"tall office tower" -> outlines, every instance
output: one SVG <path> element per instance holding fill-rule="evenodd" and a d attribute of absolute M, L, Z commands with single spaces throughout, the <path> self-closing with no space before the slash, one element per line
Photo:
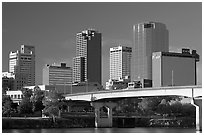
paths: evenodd
<path fill-rule="evenodd" d="M 43 85 L 70 85 L 72 82 L 72 71 L 71 67 L 67 67 L 66 64 L 67 63 L 61 63 L 61 65 L 60 66 L 56 65 L 46 65 L 43 69 Z"/>
<path fill-rule="evenodd" d="M 127 76 L 131 77 L 130 76 L 131 72 L 130 73 L 131 69 L 131 57 L 132 49 L 131 47 L 119 46 L 117 47 L 110 48 L 110 79 L 112 80 L 116 80 L 123 79 Z"/>
<path fill-rule="evenodd" d="M 73 61 L 78 63 L 74 63 L 74 68 L 73 66 L 74 71 L 77 69 L 83 69 L 83 71 L 79 71 L 83 74 L 84 74 L 84 79 L 79 80 L 79 79 L 74 78 L 79 75 L 75 75 L 80 73 L 76 72 L 73 72 L 73 80 L 77 80 L 80 82 L 84 81 L 93 82 L 99 82 L 97 83 L 101 84 L 101 33 L 98 32 L 94 30 L 88 29 L 89 30 L 85 30 L 79 33 L 77 33 L 76 38 L 76 57 Z M 85 57 L 83 58 L 78 58 L 80 57 Z M 83 76 L 82 74 L 81 76 Z M 85 60 L 82 60 L 83 59 Z M 79 67 L 80 66 L 82 67 Z"/>
<path fill-rule="evenodd" d="M 74 57 L 73 60 L 73 64 L 72 68 L 73 66 L 72 77 L 73 75 L 72 79 L 72 82 L 75 82 L 73 83 L 78 82 L 85 82 L 85 57 Z"/>
<path fill-rule="evenodd" d="M 10 52 L 9 57 L 9 72 L 14 73 L 15 77 L 15 84 L 14 89 L 17 90 L 21 89 L 24 86 L 30 86 L 35 85 L 35 48 L 34 46 L 22 45 L 21 46 L 20 52 L 18 49 L 16 52 Z"/>
<path fill-rule="evenodd" d="M 155 52 L 168 52 L 169 50 L 169 33 L 165 25 L 166 24 L 164 24 L 157 22 L 143 22 L 145 23 L 140 23 L 136 25 L 133 26 L 133 52 L 133 63 L 134 63 L 132 68 L 133 73 L 132 74 L 132 81 L 137 80 L 145 79 L 152 80 L 152 53 Z"/>

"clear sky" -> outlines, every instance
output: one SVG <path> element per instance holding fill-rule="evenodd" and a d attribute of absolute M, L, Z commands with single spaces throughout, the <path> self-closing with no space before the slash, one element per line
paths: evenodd
<path fill-rule="evenodd" d="M 68 2 L 66 3 L 40 3 L 31 2 L 23 3 L 21 2 L 15 3 L 2 3 L 2 71 L 8 71 L 8 60 L 9 52 L 18 50 L 21 44 L 32 45 L 36 47 L 36 84 L 42 84 L 42 70 L 44 65 L 47 64 L 65 62 L 70 66 L 76 50 L 75 39 L 76 33 L 88 28 L 94 28 L 102 33 L 102 76 L 103 84 L 109 79 L 109 48 L 120 45 L 128 46 L 132 46 L 133 38 L 133 25 L 139 23 L 146 21 L 155 21 L 165 23 L 169 32 L 169 40 L 170 50 L 177 51 L 183 47 L 188 47 L 197 51 L 202 59 L 202 3 L 200 2 L 195 3 L 191 2 L 187 3 L 177 3 L 179 2 L 169 3 L 166 2 L 162 3 L 155 2 L 151 3 L 148 2 L 144 3 L 135 2 L 131 3 L 92 3 L 88 2 L 84 3 L 79 2 L 75 3 Z M 197 64 L 198 80 L 198 84 L 202 84 L 202 60 Z"/>

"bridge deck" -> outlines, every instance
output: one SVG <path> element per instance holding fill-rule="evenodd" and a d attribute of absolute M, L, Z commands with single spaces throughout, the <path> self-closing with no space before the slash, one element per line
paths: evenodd
<path fill-rule="evenodd" d="M 150 88 L 145 88 L 127 89 L 113 90 L 109 91 L 105 90 L 106 91 L 101 91 L 82 93 L 68 94 L 64 95 L 66 100 L 83 100 L 88 101 L 104 99 L 108 98 L 112 98 L 129 97 L 133 97 L 152 96 L 163 96 L 174 95 L 190 97 L 201 97 L 202 95 L 202 86 L 176 86 L 172 87 L 168 87 Z"/>

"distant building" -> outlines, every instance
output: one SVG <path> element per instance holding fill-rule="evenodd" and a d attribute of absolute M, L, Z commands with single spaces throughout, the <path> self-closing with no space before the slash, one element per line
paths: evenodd
<path fill-rule="evenodd" d="M 5 72 L 3 72 L 2 75 L 2 89 L 5 91 L 10 90 L 14 90 L 14 79 L 15 77 L 13 73 Z"/>
<path fill-rule="evenodd" d="M 108 83 L 107 81 L 106 84 L 106 90 L 111 90 L 124 89 L 128 87 L 128 82 L 129 84 L 130 80 L 129 76 L 125 76 L 127 77 L 124 77 L 124 79 L 120 79 L 120 78 L 115 80 L 113 79 L 109 79 Z"/>
<path fill-rule="evenodd" d="M 43 85 L 71 85 L 72 81 L 72 69 L 71 67 L 67 67 L 66 64 L 67 63 L 61 63 L 60 67 L 59 65 L 49 65 L 47 64 L 43 69 Z"/>
<path fill-rule="evenodd" d="M 15 78 L 15 77 L 14 73 L 8 72 L 2 72 L 2 77 Z"/>
<path fill-rule="evenodd" d="M 131 81 L 135 81 L 147 79 L 148 80 L 152 80 L 152 53 L 161 51 L 162 52 L 168 52 L 169 48 L 169 33 L 167 29 L 165 24 L 157 22 L 143 22 L 145 23 L 140 23 L 136 25 L 133 26 L 133 44 L 132 57 L 133 61 L 131 77 Z"/>
<path fill-rule="evenodd" d="M 25 45 L 21 45 L 21 47 L 20 51 L 18 50 L 15 52 L 10 52 L 9 57 L 9 72 L 14 74 L 15 78 L 15 84 L 14 89 L 16 90 L 20 90 L 23 86 L 30 85 L 35 85 L 35 47 L 33 46 Z"/>
<path fill-rule="evenodd" d="M 76 81 L 80 81 L 79 83 L 84 81 L 93 82 L 99 82 L 97 83 L 101 84 L 101 33 L 98 32 L 94 30 L 88 29 L 76 34 L 76 57 L 78 58 L 74 58 L 73 61 L 77 63 L 72 64 L 74 65 L 73 70 L 74 68 L 73 77 L 74 82 Z M 79 78 L 79 75 L 75 75 L 80 73 L 74 71 L 79 70 L 81 70 L 80 71 L 82 75 Z"/>
<path fill-rule="evenodd" d="M 139 79 L 141 80 L 133 81 L 128 83 L 128 89 L 141 88 L 145 88 L 152 87 L 152 80 L 148 79 Z"/>
<path fill-rule="evenodd" d="M 43 91 L 47 91 L 52 92 L 54 91 L 58 93 L 66 94 L 83 93 L 95 91 L 99 91 L 104 89 L 103 88 L 99 83 L 90 82 L 88 83 L 84 82 L 82 83 L 77 83 L 70 85 L 38 85 L 39 88 Z M 33 90 L 35 90 L 33 89 L 37 86 L 26 86 L 23 88 L 27 88 Z"/>
<path fill-rule="evenodd" d="M 110 77 L 111 81 L 113 78 L 114 80 L 121 79 L 125 79 L 126 76 L 129 76 L 130 78 L 131 72 L 131 57 L 132 49 L 131 47 L 119 46 L 117 47 L 110 48 Z"/>
<path fill-rule="evenodd" d="M 18 105 L 21 101 L 23 97 L 22 91 L 18 90 L 19 91 L 15 90 L 13 91 L 6 91 L 6 95 L 10 96 L 11 100 L 15 103 L 18 103 Z"/>
<path fill-rule="evenodd" d="M 191 53 L 189 49 L 182 49 L 182 53 L 164 52 L 154 52 L 152 58 L 152 65 L 153 77 L 152 75 L 153 81 L 153 87 L 175 86 L 181 86 L 192 85 L 196 85 L 196 62 L 200 61 L 199 60 L 199 56 L 194 49 Z"/>

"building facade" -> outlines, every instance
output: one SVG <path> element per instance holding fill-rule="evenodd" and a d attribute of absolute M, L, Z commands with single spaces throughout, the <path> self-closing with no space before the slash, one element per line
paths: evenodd
<path fill-rule="evenodd" d="M 132 61 L 133 59 L 132 72 L 132 76 L 131 80 L 134 81 L 144 79 L 152 80 L 152 53 L 155 52 L 161 51 L 162 52 L 168 52 L 169 50 L 169 34 L 165 24 L 164 24 L 157 22 L 143 22 L 145 23 L 140 23 L 136 25 L 133 26 L 133 56 Z"/>
<path fill-rule="evenodd" d="M 18 50 L 15 52 L 10 52 L 9 57 L 9 72 L 13 73 L 15 76 L 15 84 L 14 89 L 17 90 L 21 89 L 22 87 L 26 85 L 30 86 L 31 85 L 35 85 L 35 47 L 33 46 L 25 45 L 21 45 L 21 47 L 20 51 Z"/>
<path fill-rule="evenodd" d="M 6 91 L 9 90 L 14 90 L 14 79 L 15 77 L 13 73 L 5 72 L 3 72 L 2 75 L 2 90 Z"/>
<path fill-rule="evenodd" d="M 84 74 L 79 78 L 85 78 L 83 79 L 78 79 L 78 76 L 80 75 L 75 75 L 80 73 L 76 72 L 73 72 L 73 80 L 75 81 L 79 81 L 79 83 L 84 81 L 95 82 L 99 82 L 97 83 L 101 84 L 101 33 L 98 32 L 94 30 L 88 29 L 76 34 L 76 58 L 73 59 L 73 62 L 77 62 L 72 64 L 75 66 L 73 67 L 74 71 L 80 69 L 81 74 Z M 83 57 L 84 58 L 79 58 L 79 57 Z"/>
<path fill-rule="evenodd" d="M 110 48 L 110 79 L 116 80 L 123 79 L 127 76 L 129 76 L 130 78 L 131 72 L 131 57 L 132 49 L 131 47 L 120 46 L 116 47 Z"/>
<path fill-rule="evenodd" d="M 73 67 L 72 65 L 73 69 L 72 74 L 72 80 L 73 78 L 72 82 L 74 83 L 81 82 L 85 82 L 85 57 L 74 57 L 73 60 Z"/>
<path fill-rule="evenodd" d="M 182 53 L 164 52 L 154 52 L 152 58 L 152 69 L 153 77 L 152 75 L 153 81 L 153 87 L 175 86 L 179 86 L 196 85 L 196 62 L 200 61 L 199 60 L 199 56 L 194 49 L 191 54 L 189 49 L 184 49 L 183 48 Z"/>
<path fill-rule="evenodd" d="M 72 82 L 72 69 L 71 67 L 67 67 L 66 64 L 67 63 L 61 63 L 60 67 L 59 65 L 49 65 L 47 64 L 43 69 L 43 85 L 70 85 Z"/>

